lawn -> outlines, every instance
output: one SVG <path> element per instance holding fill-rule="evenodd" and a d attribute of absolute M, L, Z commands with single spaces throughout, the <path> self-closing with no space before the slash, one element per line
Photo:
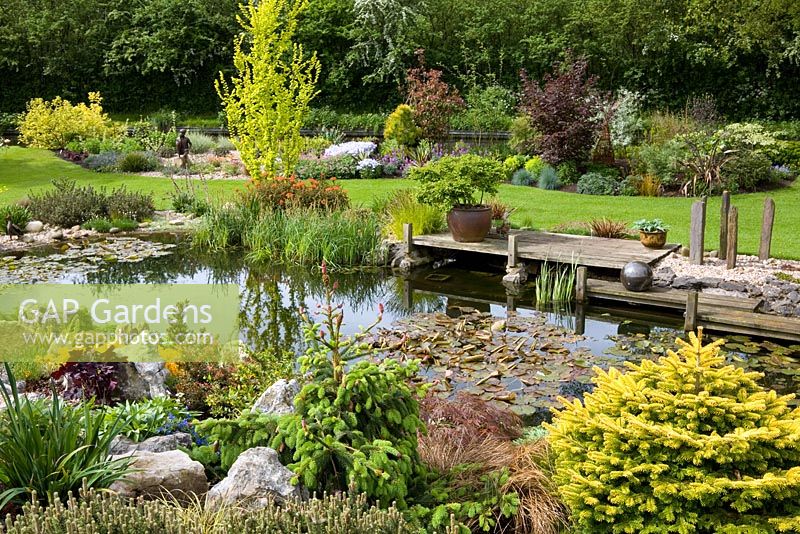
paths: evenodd
<path fill-rule="evenodd" d="M 528 225 L 543 229 L 605 217 L 631 222 L 637 219 L 659 217 L 672 227 L 669 237 L 670 242 L 688 243 L 689 213 L 693 199 L 679 198 L 617 197 L 592 196 L 541 190 L 531 187 L 505 185 L 500 188 L 500 199 L 516 208 L 511 221 L 517 225 Z M 51 178 L 66 176 L 83 183 L 98 186 L 114 187 L 124 184 L 132 189 L 152 191 L 160 208 L 169 207 L 169 194 L 173 186 L 168 178 L 92 172 L 58 158 L 49 151 L 13 147 L 0 151 L 0 185 L 9 188 L 0 194 L 1 205 L 24 197 L 30 191 L 47 187 Z M 790 187 L 766 193 L 735 195 L 732 201 L 739 209 L 740 231 L 740 252 L 755 253 L 758 247 L 763 203 L 765 196 L 771 196 L 776 201 L 776 219 L 772 250 L 776 257 L 800 259 L 800 180 Z M 396 179 L 342 181 L 354 204 L 369 205 L 373 199 L 405 187 L 414 187 L 412 182 Z M 708 206 L 708 219 L 706 247 L 711 250 L 717 247 L 719 222 L 719 198 L 710 198 Z M 224 199 L 241 186 L 241 182 L 217 180 L 209 183 L 209 191 L 214 198 Z"/>

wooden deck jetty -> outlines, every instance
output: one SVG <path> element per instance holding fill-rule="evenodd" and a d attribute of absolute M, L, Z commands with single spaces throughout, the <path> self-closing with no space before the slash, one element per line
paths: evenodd
<path fill-rule="evenodd" d="M 547 261 L 561 263 L 573 263 L 577 265 L 597 268 L 620 269 L 629 261 L 642 261 L 652 265 L 680 246 L 675 244 L 667 244 L 663 249 L 650 249 L 633 240 L 603 238 L 533 231 L 521 231 L 511 230 L 510 235 L 516 236 L 517 260 Z M 416 247 L 425 247 L 433 249 L 468 252 L 500 256 L 508 256 L 508 238 L 497 235 L 488 235 L 485 241 L 478 243 L 461 243 L 454 241 L 449 233 L 415 236 L 412 245 Z"/>
<path fill-rule="evenodd" d="M 734 297 L 672 289 L 654 288 L 645 292 L 632 292 L 625 289 L 621 283 L 592 279 L 586 281 L 586 297 L 590 299 L 621 302 L 657 308 L 685 311 L 687 318 L 686 325 L 703 326 L 711 330 L 782 339 L 796 342 L 800 341 L 800 319 L 756 312 L 762 300 L 743 297 Z M 687 305 L 696 294 L 696 305 Z"/>

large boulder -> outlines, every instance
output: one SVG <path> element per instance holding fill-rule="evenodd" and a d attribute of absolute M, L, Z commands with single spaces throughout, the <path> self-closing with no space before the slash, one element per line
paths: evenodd
<path fill-rule="evenodd" d="M 192 446 L 192 438 L 190 434 L 181 432 L 162 436 L 155 436 L 138 443 L 124 436 L 117 436 L 112 442 L 110 450 L 110 455 L 127 455 L 137 452 L 147 452 L 156 453 L 177 450 L 181 447 L 188 448 Z"/>
<path fill-rule="evenodd" d="M 137 400 L 167 396 L 168 392 L 165 382 L 168 374 L 163 362 L 137 362 L 120 364 L 118 368 L 119 385 L 123 398 L 131 400 Z"/>
<path fill-rule="evenodd" d="M 210 489 L 206 497 L 206 507 L 213 509 L 226 505 L 234 505 L 254 509 L 264 508 L 271 499 L 279 503 L 288 499 L 305 497 L 302 490 L 291 482 L 295 474 L 281 464 L 277 452 L 269 447 L 256 447 L 244 451 L 237 459 L 231 467 L 226 478 Z"/>
<path fill-rule="evenodd" d="M 293 379 L 291 380 L 281 379 L 272 384 L 256 401 L 253 406 L 253 411 L 277 415 L 282 415 L 294 412 L 294 398 L 299 393 L 300 389 L 298 382 Z"/>
<path fill-rule="evenodd" d="M 202 496 L 207 492 L 208 483 L 203 465 L 199 462 L 193 460 L 184 452 L 177 450 L 153 453 L 141 451 L 131 453 L 134 460 L 131 466 L 132 472 L 112 484 L 109 489 L 116 492 L 125 497 L 135 497 L 158 498 L 170 495 L 181 500 L 189 498 L 192 494 Z"/>
<path fill-rule="evenodd" d="M 42 231 L 45 225 L 40 221 L 33 220 L 35 221 L 29 221 L 26 225 L 24 231 L 27 233 L 37 233 Z"/>

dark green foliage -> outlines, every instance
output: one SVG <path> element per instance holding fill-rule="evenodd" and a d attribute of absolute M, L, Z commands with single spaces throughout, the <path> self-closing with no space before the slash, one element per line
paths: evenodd
<path fill-rule="evenodd" d="M 619 185 L 619 195 L 624 196 L 639 196 L 639 184 L 641 183 L 642 177 L 637 175 L 629 175 L 622 180 Z"/>
<path fill-rule="evenodd" d="M 31 193 L 29 208 L 33 217 L 43 222 L 67 228 L 81 224 L 90 219 L 103 217 L 105 213 L 105 195 L 90 186 L 78 186 L 75 181 L 61 178 L 52 181 L 53 188 L 37 193 Z"/>
<path fill-rule="evenodd" d="M 514 185 L 525 186 L 529 186 L 534 184 L 537 178 L 530 172 L 523 168 L 515 171 L 511 178 L 511 183 Z"/>
<path fill-rule="evenodd" d="M 340 494 L 324 496 L 306 501 L 292 500 L 278 504 L 271 499 L 262 510 L 246 511 L 238 507 L 229 507 L 214 513 L 204 513 L 199 504 L 186 509 L 175 503 L 126 499 L 110 493 L 84 489 L 64 503 L 57 500 L 45 507 L 38 503 L 27 503 L 19 516 L 7 518 L 5 533 L 10 534 L 70 534 L 76 532 L 98 534 L 229 534 L 234 533 L 309 534 L 413 534 L 419 531 L 407 523 L 400 512 L 393 506 L 383 510 L 369 504 L 365 496 Z"/>
<path fill-rule="evenodd" d="M 540 189 L 551 190 L 557 190 L 561 185 L 556 171 L 553 167 L 546 165 L 541 170 L 539 174 L 537 184 Z"/>
<path fill-rule="evenodd" d="M 644 145 L 639 148 L 634 158 L 634 165 L 639 169 L 642 174 L 649 174 L 657 177 L 665 187 L 673 187 L 680 184 L 681 160 L 685 156 L 685 152 L 680 143 L 675 141 L 670 141 L 663 144 Z"/>
<path fill-rule="evenodd" d="M 195 426 L 198 434 L 216 447 L 219 454 L 217 458 L 211 461 L 219 464 L 223 472 L 227 472 L 231 466 L 242 452 L 253 447 L 270 447 L 277 433 L 278 427 L 278 416 L 254 411 L 244 411 L 236 419 L 209 419 L 202 421 Z M 291 453 L 287 451 L 283 456 L 282 460 L 285 465 L 291 460 Z M 198 452 L 202 453 L 202 449 Z"/>
<path fill-rule="evenodd" d="M 732 193 L 743 192 L 751 192 L 769 183 L 772 178 L 772 168 L 770 160 L 765 154 L 753 151 L 743 151 L 730 160 L 722 169 L 721 174 L 724 189 Z"/>
<path fill-rule="evenodd" d="M 800 141 L 796 141 L 778 141 L 774 150 L 773 162 L 777 164 L 784 165 L 796 172 L 800 172 Z"/>
<path fill-rule="evenodd" d="M 576 165 L 575 162 L 569 161 L 558 164 L 556 169 L 559 180 L 562 184 L 576 184 L 581 176 L 581 174 Z"/>
<path fill-rule="evenodd" d="M 121 186 L 110 193 L 105 201 L 105 213 L 113 219 L 123 218 L 137 221 L 141 221 L 152 217 L 155 210 L 152 194 L 130 191 L 125 186 Z"/>
<path fill-rule="evenodd" d="M 6 232 L 6 222 L 7 218 L 10 218 L 11 222 L 23 229 L 31 219 L 31 213 L 27 207 L 17 204 L 10 204 L 0 207 L 0 230 L 4 235 Z"/>
<path fill-rule="evenodd" d="M 295 175 L 300 179 L 306 179 L 313 178 L 318 180 L 334 178 L 341 179 L 355 179 L 359 178 L 359 174 L 357 170 L 357 161 L 354 157 L 347 155 L 321 159 L 300 159 L 295 169 Z"/>
<path fill-rule="evenodd" d="M 125 423 L 123 418 L 106 425 L 103 410 L 94 410 L 91 401 L 74 406 L 64 404 L 54 389 L 49 400 L 35 403 L 19 395 L 13 373 L 5 363 L 11 391 L 0 385 L 0 392 L 7 408 L 0 413 L 0 483 L 4 490 L 0 497 L 0 509 L 10 502 L 22 503 L 33 498 L 44 499 L 53 494 L 64 500 L 70 491 L 77 491 L 84 482 L 90 487 L 105 488 L 126 474 L 131 460 L 127 458 L 111 460 L 107 457 L 111 442 Z"/>
<path fill-rule="evenodd" d="M 159 166 L 159 162 L 155 155 L 142 152 L 129 152 L 122 157 L 117 163 L 117 169 L 122 172 L 134 173 L 156 171 Z"/>
<path fill-rule="evenodd" d="M 310 129 L 319 130 L 325 127 L 348 131 L 364 131 L 377 134 L 383 130 L 386 119 L 386 115 L 381 113 L 360 113 L 342 112 L 326 107 L 311 109 L 304 121 L 304 127 Z"/>
<path fill-rule="evenodd" d="M 581 176 L 577 183 L 577 192 L 581 194 L 600 195 L 614 195 L 618 194 L 619 188 L 619 180 L 605 174 L 595 173 L 588 173 Z"/>

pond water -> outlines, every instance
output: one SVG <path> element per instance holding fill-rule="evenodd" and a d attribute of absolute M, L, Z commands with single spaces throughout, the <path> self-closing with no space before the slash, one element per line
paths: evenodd
<path fill-rule="evenodd" d="M 408 280 L 381 269 L 332 273 L 337 285 L 336 298 L 343 306 L 346 334 L 355 333 L 376 319 L 379 303 L 384 305 L 383 320 L 372 341 L 394 357 L 423 359 L 426 376 L 442 394 L 465 389 L 489 400 L 506 403 L 523 415 L 541 415 L 557 403 L 557 396 L 579 396 L 589 389 L 594 366 L 605 368 L 660 355 L 673 346 L 675 338 L 683 335 L 678 317 L 658 315 L 634 308 L 602 308 L 593 306 L 570 310 L 536 310 L 530 285 L 510 299 L 502 285 L 500 273 L 473 272 L 457 264 L 418 271 Z M 241 289 L 241 337 L 253 350 L 286 349 L 302 350 L 302 336 L 298 311 L 301 306 L 311 309 L 323 299 L 324 289 L 319 270 L 276 266 L 248 267 L 237 254 L 201 254 L 191 249 L 183 236 L 174 234 L 147 237 L 155 246 L 143 246 L 141 241 L 129 238 L 102 240 L 66 250 L 45 250 L 19 258 L 0 258 L 0 283 L 52 282 L 57 283 L 236 283 Z M 800 383 L 800 346 L 738 336 L 729 336 L 725 348 L 729 361 L 765 373 L 764 383 L 782 392 L 796 392 Z"/>

